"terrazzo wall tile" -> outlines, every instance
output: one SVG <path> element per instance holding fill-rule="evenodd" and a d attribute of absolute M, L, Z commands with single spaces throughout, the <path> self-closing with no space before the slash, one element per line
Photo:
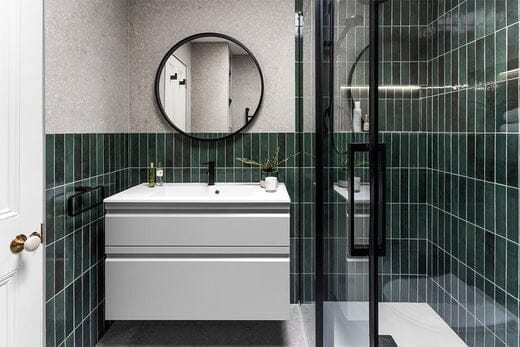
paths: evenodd
<path fill-rule="evenodd" d="M 129 0 L 130 84 L 130 132 L 169 132 L 171 129 L 157 110 L 153 93 L 153 87 L 156 70 L 165 53 L 179 41 L 189 36 L 203 32 L 219 32 L 232 36 L 248 47 L 258 60 L 264 74 L 265 84 L 265 92 L 263 106 L 250 130 L 256 132 L 291 132 L 295 130 L 294 119 L 295 71 L 294 67 L 295 47 L 294 32 L 295 2 L 291 0 L 269 0 L 265 1 L 245 0 L 232 1 L 220 0 L 186 0 L 172 1 L 150 0 Z"/>
<path fill-rule="evenodd" d="M 129 85 L 128 70 L 128 1 L 113 0 L 65 1 L 49 0 L 45 2 L 45 118 L 46 133 L 96 133 L 111 132 L 116 133 L 127 132 L 129 111 L 128 96 Z"/>

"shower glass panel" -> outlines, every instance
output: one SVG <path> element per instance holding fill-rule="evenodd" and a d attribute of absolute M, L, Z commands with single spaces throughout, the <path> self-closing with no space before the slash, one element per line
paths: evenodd
<path fill-rule="evenodd" d="M 369 238 L 371 190 L 369 168 L 369 131 L 362 131 L 363 120 L 368 121 L 369 107 L 369 41 L 369 0 L 332 0 L 323 2 L 323 41 L 324 62 L 323 67 L 324 81 L 323 85 L 324 103 L 324 176 L 323 195 L 324 199 L 323 256 L 323 346 L 369 346 L 369 310 L 370 306 L 368 245 Z M 364 125 L 368 130 L 369 124 Z"/>
<path fill-rule="evenodd" d="M 322 23 L 316 27 L 322 31 L 322 67 L 316 95 L 322 97 L 324 111 L 322 117 L 318 106 L 316 127 L 317 159 L 323 167 L 317 181 L 316 213 L 322 213 L 322 223 L 316 225 L 317 253 L 317 280 L 316 310 L 323 308 L 322 317 L 317 313 L 317 334 L 325 346 L 373 346 L 376 335 L 379 345 L 452 346 L 520 346 L 518 314 L 520 287 L 518 265 L 519 259 L 519 123 L 518 108 L 520 67 L 519 0 L 318 0 L 322 7 Z M 377 270 L 370 267 L 377 252 Z M 377 70 L 377 83 L 369 77 Z M 367 257 L 370 244 L 373 257 Z"/>

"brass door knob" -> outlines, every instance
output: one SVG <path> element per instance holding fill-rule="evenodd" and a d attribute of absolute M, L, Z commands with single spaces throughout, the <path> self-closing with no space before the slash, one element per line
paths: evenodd
<path fill-rule="evenodd" d="M 41 238 L 41 234 L 38 232 L 34 232 L 28 237 L 22 234 L 18 235 L 12 240 L 10 245 L 10 249 L 13 254 L 18 254 L 24 250 L 30 252 L 35 251 L 40 245 L 42 241 Z"/>

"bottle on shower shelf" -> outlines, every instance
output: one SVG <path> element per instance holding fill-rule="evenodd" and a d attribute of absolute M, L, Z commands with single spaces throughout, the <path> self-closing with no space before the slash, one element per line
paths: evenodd
<path fill-rule="evenodd" d="M 361 126 L 361 112 L 362 114 L 361 107 L 361 102 L 356 101 L 354 104 L 355 104 L 355 106 L 353 112 L 353 132 L 360 132 L 362 131 Z"/>

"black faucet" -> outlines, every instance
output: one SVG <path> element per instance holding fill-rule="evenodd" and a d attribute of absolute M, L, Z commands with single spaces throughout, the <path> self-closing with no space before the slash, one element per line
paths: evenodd
<path fill-rule="evenodd" d="M 208 165 L 208 170 L 207 172 L 208 176 L 208 185 L 211 186 L 215 185 L 215 161 L 210 161 L 206 163 L 203 164 Z"/>

